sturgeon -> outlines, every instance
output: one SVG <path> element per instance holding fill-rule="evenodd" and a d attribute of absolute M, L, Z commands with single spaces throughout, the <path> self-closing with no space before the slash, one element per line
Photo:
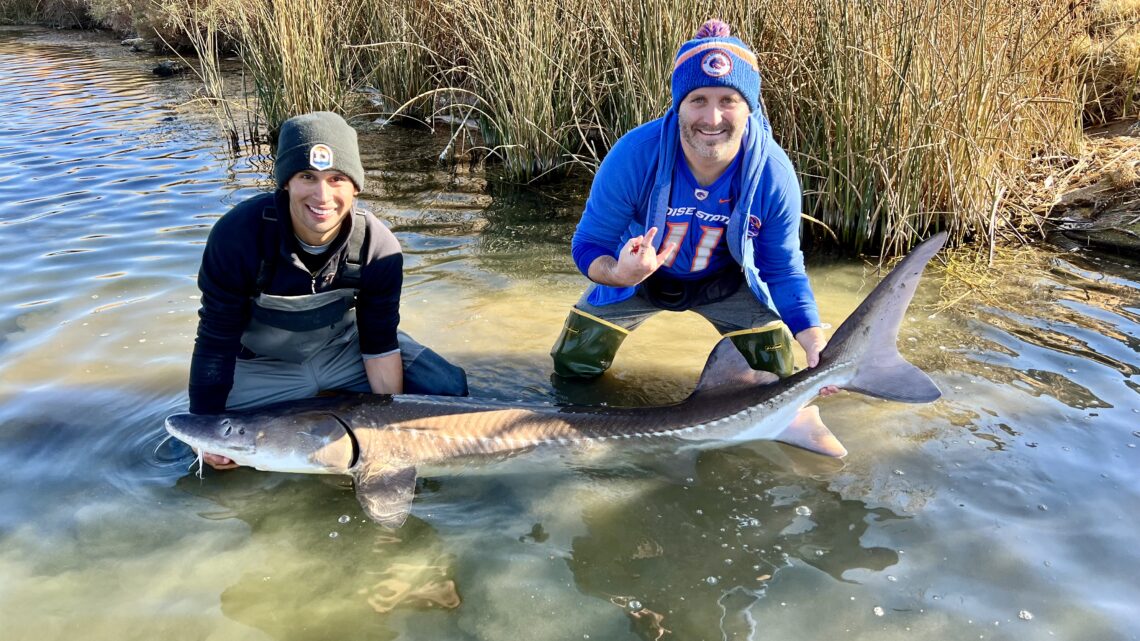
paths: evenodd
<path fill-rule="evenodd" d="M 405 522 L 414 496 L 417 466 L 445 464 L 469 457 L 502 456 L 540 448 L 582 448 L 615 441 L 630 444 L 668 438 L 681 439 L 697 447 L 716 447 L 727 442 L 775 440 L 833 457 L 846 456 L 847 450 L 821 420 L 816 406 L 807 404 L 828 385 L 878 398 L 910 403 L 932 402 L 942 395 L 934 381 L 900 355 L 896 346 L 899 327 L 927 263 L 946 242 L 945 231 L 918 246 L 886 276 L 834 333 L 815 368 L 801 370 L 777 383 L 750 368 L 728 339 L 722 339 L 709 356 L 695 391 L 681 403 L 657 407 L 621 408 L 504 403 L 432 396 L 359 394 L 292 401 L 254 410 L 216 415 L 175 414 L 166 418 L 165 429 L 174 437 L 201 451 L 227 456 L 236 463 L 267 471 L 352 475 L 357 497 L 368 516 L 385 527 L 398 528 Z"/>

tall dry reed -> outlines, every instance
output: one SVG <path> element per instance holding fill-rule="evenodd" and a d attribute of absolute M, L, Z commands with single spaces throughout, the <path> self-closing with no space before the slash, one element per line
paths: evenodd
<path fill-rule="evenodd" d="M 235 38 L 239 45 L 243 61 L 251 78 L 267 132 L 273 133 L 285 119 L 298 114 L 320 110 L 328 110 L 351 114 L 360 107 L 360 97 L 356 90 L 363 74 L 359 50 L 348 46 L 363 17 L 360 3 L 349 0 L 243 0 L 235 5 L 233 21 Z"/>
<path fill-rule="evenodd" d="M 565 166 L 593 168 L 617 138 L 635 126 L 664 113 L 670 102 L 669 81 L 674 53 L 706 17 L 723 17 L 760 56 L 765 107 L 778 141 L 789 151 L 804 183 L 804 211 L 852 248 L 898 253 L 933 228 L 948 228 L 957 240 L 972 238 L 990 243 L 1034 231 L 1028 205 L 1019 200 L 1028 163 L 1077 151 L 1084 78 L 1073 54 L 1073 41 L 1092 30 L 1088 15 L 1066 0 L 1044 0 L 1030 4 L 1007 0 L 888 0 L 854 3 L 844 0 L 726 0 L 712 7 L 697 0 L 534 0 L 397 1 L 231 0 L 238 8 L 232 29 L 270 129 L 288 116 L 317 108 L 347 113 L 377 109 L 362 102 L 354 89 L 369 84 L 381 93 L 381 108 L 428 120 L 445 104 L 478 115 L 486 147 L 510 180 L 525 181 L 552 175 Z"/>
<path fill-rule="evenodd" d="M 582 112 L 582 99 L 589 92 L 589 25 L 583 7 L 595 4 L 587 0 L 488 0 L 457 3 L 450 6 L 450 18 L 465 79 L 463 84 L 469 91 L 480 118 L 483 135 L 490 153 L 501 158 L 508 177 L 517 180 L 528 180 L 545 175 L 575 160 L 575 154 L 582 146 L 582 133 L 577 122 L 590 117 Z"/>
<path fill-rule="evenodd" d="M 780 30 L 763 39 L 764 61 L 769 62 L 765 96 L 775 130 L 791 153 L 804 181 L 805 211 L 831 228 L 845 244 L 861 249 L 869 245 L 888 254 L 904 250 L 928 229 L 947 228 L 956 239 L 973 238 L 993 244 L 1000 234 L 1017 234 L 1027 219 L 1008 196 L 1018 191 L 1019 175 L 1033 157 L 1077 149 L 1080 104 L 1076 101 L 1076 77 L 1066 68 L 1070 13 L 1061 2 L 1031 6 L 999 0 L 976 0 L 949 4 L 936 0 L 894 0 L 857 4 L 836 0 L 797 0 L 782 13 L 793 17 L 757 25 L 757 30 Z M 773 39 L 784 44 L 780 49 L 768 46 Z"/>
<path fill-rule="evenodd" d="M 232 16 L 228 6 L 216 1 L 199 3 L 195 6 L 188 4 L 186 0 L 155 0 L 155 5 L 170 25 L 187 38 L 197 54 L 196 63 L 193 67 L 202 83 L 204 98 L 229 140 L 232 152 L 238 153 L 241 148 L 240 126 L 231 99 L 227 94 L 220 64 L 224 31 Z"/>
<path fill-rule="evenodd" d="M 371 106 L 365 110 L 380 116 L 406 118 L 429 125 L 437 110 L 437 95 L 445 91 L 449 81 L 444 75 L 453 62 L 433 47 L 449 49 L 445 32 L 441 33 L 442 21 L 434 3 L 427 0 L 414 0 L 398 3 L 387 0 L 360 0 L 360 20 L 356 26 L 358 30 L 352 37 L 353 46 L 363 50 L 358 52 L 363 80 L 369 86 Z"/>

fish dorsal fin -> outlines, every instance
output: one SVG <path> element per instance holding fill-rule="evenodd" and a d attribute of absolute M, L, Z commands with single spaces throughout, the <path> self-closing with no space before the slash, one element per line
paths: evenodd
<path fill-rule="evenodd" d="M 855 376 L 843 386 L 845 389 L 888 400 L 911 403 L 923 403 L 935 401 L 942 395 L 939 388 L 925 373 L 896 354 L 892 357 L 886 356 L 876 360 L 860 363 Z"/>
<path fill-rule="evenodd" d="M 359 502 L 368 516 L 374 521 L 385 527 L 394 529 L 402 526 L 407 519 L 415 491 L 416 471 L 414 467 L 370 466 L 354 474 L 356 494 Z"/>
<path fill-rule="evenodd" d="M 702 371 L 694 395 L 714 389 L 727 390 L 752 387 L 771 384 L 779 380 L 776 375 L 765 371 L 753 370 L 729 338 L 722 338 L 716 345 L 710 354 Z"/>
<path fill-rule="evenodd" d="M 822 421 L 817 406 L 807 406 L 800 409 L 792 421 L 774 440 L 822 454 L 838 458 L 846 456 L 847 450 Z"/>

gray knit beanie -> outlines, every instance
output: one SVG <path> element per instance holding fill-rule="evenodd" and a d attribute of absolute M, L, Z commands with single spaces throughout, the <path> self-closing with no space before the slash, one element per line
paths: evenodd
<path fill-rule="evenodd" d="M 349 177 L 359 191 L 364 189 L 364 173 L 359 154 L 356 131 L 339 115 L 333 112 L 321 111 L 299 115 L 286 120 L 281 126 L 274 169 L 274 177 L 279 188 L 284 188 L 295 173 L 306 170 L 337 170 Z"/>

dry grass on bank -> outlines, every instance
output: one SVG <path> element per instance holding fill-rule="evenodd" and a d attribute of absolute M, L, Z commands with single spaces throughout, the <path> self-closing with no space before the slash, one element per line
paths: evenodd
<path fill-rule="evenodd" d="M 1072 50 L 1075 65 L 1081 72 L 1084 108 L 1084 121 L 1086 125 L 1099 125 L 1140 113 L 1140 0 L 1096 0 L 1090 4 L 1087 12 L 1088 24 L 1087 32 L 1074 40 Z"/>

